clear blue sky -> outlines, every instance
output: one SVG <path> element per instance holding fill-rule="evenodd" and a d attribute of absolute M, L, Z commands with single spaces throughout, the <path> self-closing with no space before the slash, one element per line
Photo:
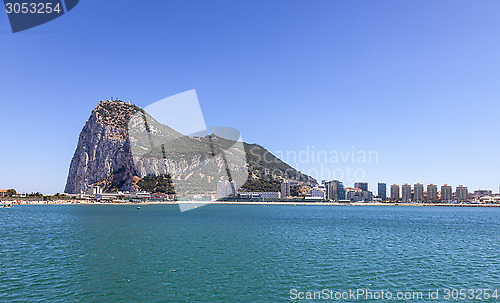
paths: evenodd
<path fill-rule="evenodd" d="M 82 0 L 71 12 L 51 22 L 28 31 L 12 34 L 5 12 L 0 13 L 0 98 L 2 106 L 0 164 L 0 188 L 15 188 L 20 191 L 63 192 L 70 162 L 82 127 L 99 100 L 117 96 L 143 107 L 170 95 L 196 88 L 208 126 L 231 126 L 240 130 L 245 141 L 258 143 L 275 152 L 300 152 L 308 148 L 327 152 L 376 151 L 379 159 L 370 163 L 322 163 L 328 171 L 359 170 L 374 190 L 377 182 L 407 183 L 463 184 L 473 190 L 482 187 L 497 191 L 500 184 L 500 144 L 498 139 L 500 100 L 500 1 L 291 1 L 118 1 Z M 320 162 L 307 160 L 291 162 L 305 172 L 322 167 Z M 350 187 L 355 180 L 344 177 L 345 184 Z"/>

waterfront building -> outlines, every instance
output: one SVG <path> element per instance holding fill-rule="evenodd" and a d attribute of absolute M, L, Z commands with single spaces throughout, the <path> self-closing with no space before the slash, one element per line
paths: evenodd
<path fill-rule="evenodd" d="M 337 181 L 335 180 L 332 180 L 328 181 L 324 181 L 323 183 L 325 187 L 325 196 L 326 200 L 334 201 L 338 201 L 339 200 L 337 195 L 336 193 L 337 191 L 335 182 L 336 183 Z"/>
<path fill-rule="evenodd" d="M 337 190 L 337 194 L 339 201 L 341 200 L 345 200 L 346 198 L 346 192 L 343 183 L 339 181 L 338 183 Z"/>
<path fill-rule="evenodd" d="M 218 181 L 217 186 L 217 195 L 216 195 L 218 199 L 226 196 L 225 193 L 225 185 L 224 181 Z"/>
<path fill-rule="evenodd" d="M 460 186 L 456 188 L 456 196 L 458 201 L 467 201 L 468 199 L 468 192 L 467 187 L 461 186 L 463 185 L 458 185 Z"/>
<path fill-rule="evenodd" d="M 492 190 L 481 189 L 477 189 L 479 190 L 474 191 L 473 196 L 478 199 L 484 196 L 492 196 Z"/>
<path fill-rule="evenodd" d="M 402 200 L 407 203 L 411 201 L 412 199 L 412 192 L 411 185 L 407 184 L 402 185 Z"/>
<path fill-rule="evenodd" d="M 446 184 L 442 186 L 441 187 L 441 201 L 446 202 L 451 201 L 452 199 L 452 187 Z"/>
<path fill-rule="evenodd" d="M 355 188 L 358 188 L 362 190 L 363 191 L 368 191 L 368 183 L 366 182 L 356 182 L 354 185 Z"/>
<path fill-rule="evenodd" d="M 391 185 L 391 197 L 390 197 L 392 201 L 399 201 L 400 197 L 400 190 L 399 185 L 395 184 Z"/>
<path fill-rule="evenodd" d="M 370 191 L 362 191 L 362 200 L 365 202 L 372 202 L 373 200 L 373 193 Z"/>
<path fill-rule="evenodd" d="M 319 188 L 316 187 L 312 189 L 311 190 L 309 194 L 310 197 L 320 198 L 324 199 L 325 193 L 324 191 Z"/>
<path fill-rule="evenodd" d="M 229 196 L 235 196 L 236 194 L 235 182 L 233 181 L 227 181 L 226 186 L 226 195 Z"/>
<path fill-rule="evenodd" d="M 329 181 L 324 182 L 326 197 L 327 200 L 339 202 L 337 201 L 341 200 L 345 200 L 346 198 L 346 191 L 344 187 L 342 182 L 337 180 L 333 180 Z"/>
<path fill-rule="evenodd" d="M 282 182 L 281 187 L 281 196 L 282 198 L 286 198 L 290 196 L 290 190 L 291 186 L 289 181 L 287 180 L 286 180 Z"/>
<path fill-rule="evenodd" d="M 484 196 L 479 199 L 480 203 L 486 203 L 490 204 L 494 203 L 496 204 L 500 204 L 500 196 Z"/>
<path fill-rule="evenodd" d="M 354 188 L 348 187 L 350 188 L 346 188 L 346 199 L 350 201 L 351 202 L 369 202 L 373 201 L 373 196 L 372 192 L 368 191 L 362 190 L 359 188 Z"/>
<path fill-rule="evenodd" d="M 235 184 L 234 181 L 228 182 L 230 181 L 224 180 L 226 181 L 218 181 L 217 186 L 217 198 L 232 197 L 234 197 L 236 194 Z"/>
<path fill-rule="evenodd" d="M 280 192 L 259 192 L 261 198 L 268 199 L 280 199 L 281 197 L 281 196 Z"/>
<path fill-rule="evenodd" d="M 324 202 L 324 198 L 318 197 L 307 196 L 303 199 L 307 202 L 312 202 L 316 203 L 320 202 Z"/>
<path fill-rule="evenodd" d="M 81 195 L 82 197 L 86 196 L 86 198 L 94 199 L 99 200 L 113 200 L 126 198 L 133 199 L 135 198 L 140 199 L 147 199 L 152 198 L 151 194 L 147 192 L 137 192 L 139 193 L 131 192 L 125 192 L 117 191 L 119 192 L 111 193 L 105 193 L 97 194 L 92 196 L 86 195 Z"/>
<path fill-rule="evenodd" d="M 101 187 L 99 186 L 88 186 L 87 193 L 89 195 L 98 195 L 103 193 L 103 191 Z"/>
<path fill-rule="evenodd" d="M 437 185 L 431 184 L 430 183 L 427 187 L 427 200 L 430 201 L 436 201 L 438 200 L 437 189 Z"/>
<path fill-rule="evenodd" d="M 357 202 L 362 201 L 362 190 L 359 188 L 355 188 L 350 187 L 346 188 L 346 200 L 348 200 L 351 202 Z"/>
<path fill-rule="evenodd" d="M 273 199 L 280 199 L 281 197 L 281 193 L 279 192 L 238 192 L 238 198 L 245 199 L 259 199 L 259 198 L 272 200 Z"/>
<path fill-rule="evenodd" d="M 378 198 L 379 198 L 383 201 L 387 199 L 387 194 L 386 192 L 387 188 L 386 183 L 378 183 Z"/>
<path fill-rule="evenodd" d="M 417 202 L 421 202 L 424 201 L 424 188 L 423 184 L 419 183 L 415 184 L 414 185 L 414 192 L 413 201 Z"/>

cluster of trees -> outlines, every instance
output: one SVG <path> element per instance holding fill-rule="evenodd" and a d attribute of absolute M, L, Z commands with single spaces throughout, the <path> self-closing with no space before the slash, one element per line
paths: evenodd
<path fill-rule="evenodd" d="M 51 199 L 58 198 L 56 199 L 68 198 L 65 194 L 57 193 L 54 195 L 45 195 L 39 192 L 34 192 L 36 193 L 32 193 L 26 194 L 26 197 L 41 198 L 43 197 L 45 200 L 47 199 Z M 16 190 L 14 189 L 7 189 L 6 194 L 6 196 L 11 197 L 15 196 L 18 194 Z"/>
<path fill-rule="evenodd" d="M 138 187 L 145 191 L 153 193 L 173 194 L 175 193 L 173 185 L 171 179 L 170 175 L 166 175 L 152 176 L 147 176 L 137 182 Z"/>
<path fill-rule="evenodd" d="M 14 189 L 7 189 L 6 194 L 7 196 L 11 197 L 17 194 L 17 191 Z"/>
<path fill-rule="evenodd" d="M 265 177 L 257 179 L 249 178 L 246 182 L 242 187 L 243 188 L 249 191 L 254 192 L 277 192 L 281 191 L 281 180 L 276 179 L 269 177 Z"/>

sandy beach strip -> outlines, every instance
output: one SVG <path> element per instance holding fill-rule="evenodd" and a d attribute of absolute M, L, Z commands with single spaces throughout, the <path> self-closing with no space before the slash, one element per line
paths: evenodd
<path fill-rule="evenodd" d="M 221 205 L 270 205 L 315 206 L 401 206 L 406 207 L 413 206 L 424 207 L 428 206 L 435 207 L 500 207 L 500 204 L 477 204 L 465 203 L 461 204 L 445 203 L 381 203 L 372 202 L 362 203 L 358 202 L 354 203 L 318 202 L 314 202 L 302 201 L 304 202 L 292 201 L 273 202 L 265 201 L 256 202 L 244 201 L 146 201 L 142 202 L 120 201 L 107 201 L 97 202 L 85 200 L 67 200 L 45 201 L 28 201 L 19 200 L 15 201 L 4 201 L 0 202 L 0 207 L 7 204 L 16 205 L 168 205 L 189 204 L 204 205 L 208 204 Z"/>

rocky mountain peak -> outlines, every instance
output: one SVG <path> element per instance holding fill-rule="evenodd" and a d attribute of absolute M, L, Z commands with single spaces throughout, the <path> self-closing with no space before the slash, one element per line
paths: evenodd
<path fill-rule="evenodd" d="M 131 116 L 141 109 L 135 105 L 131 104 L 130 102 L 126 102 L 119 100 L 106 100 L 104 101 L 100 101 L 96 108 L 95 108 L 93 112 L 100 123 L 113 127 L 121 129 L 127 129 L 128 122 Z"/>
<path fill-rule="evenodd" d="M 212 136 L 189 138 L 156 121 L 140 108 L 130 103 L 117 100 L 100 101 L 81 131 L 76 149 L 70 165 L 65 193 L 84 193 L 92 185 L 100 185 L 106 192 L 151 190 L 151 182 L 158 182 L 151 176 L 171 175 L 174 182 L 184 184 L 176 189 L 186 193 L 195 193 L 209 183 L 214 184 L 227 169 L 237 173 L 248 172 L 249 177 L 242 189 L 257 191 L 279 191 L 282 179 L 294 179 L 298 181 L 316 183 L 314 179 L 297 171 L 273 155 L 263 147 L 255 144 L 242 144 L 240 149 L 233 149 L 233 155 L 225 155 L 230 159 L 240 154 L 246 155 L 246 163 L 226 162 L 234 164 L 225 165 L 219 150 L 233 145 L 235 141 Z M 218 156 L 213 157 L 213 151 L 219 151 Z M 143 112 L 143 116 L 134 115 L 139 111 Z M 133 127 L 129 130 L 129 121 Z M 146 118 L 148 123 L 143 125 Z"/>

